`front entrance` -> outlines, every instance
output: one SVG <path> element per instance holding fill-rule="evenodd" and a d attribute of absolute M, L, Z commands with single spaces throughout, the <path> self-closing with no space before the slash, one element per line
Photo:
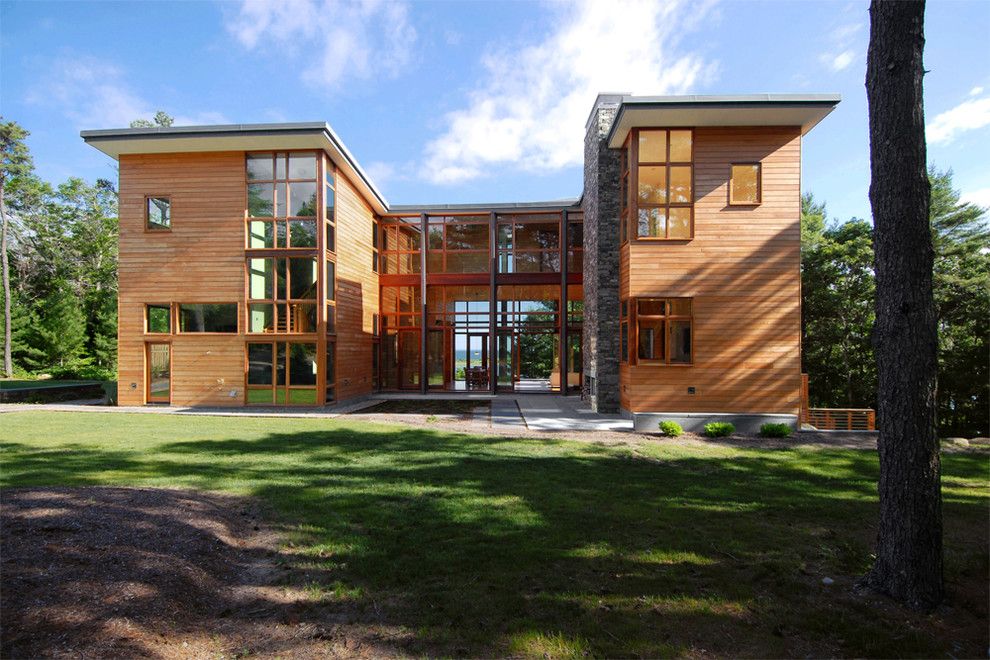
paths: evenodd
<path fill-rule="evenodd" d="M 489 333 L 471 333 L 463 334 L 455 333 L 454 350 L 454 390 L 483 391 L 489 389 Z"/>
<path fill-rule="evenodd" d="M 151 343 L 146 346 L 146 403 L 170 404 L 171 367 L 170 352 L 171 346 L 167 343 Z"/>

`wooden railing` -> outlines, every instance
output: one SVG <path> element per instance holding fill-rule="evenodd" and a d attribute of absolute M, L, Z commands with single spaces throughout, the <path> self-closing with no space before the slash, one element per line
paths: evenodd
<path fill-rule="evenodd" d="M 876 430 L 876 416 L 874 409 L 843 409 L 809 408 L 809 383 L 807 374 L 802 374 L 801 393 L 801 423 L 810 425 L 820 430 L 872 431 Z"/>
<path fill-rule="evenodd" d="M 875 411 L 871 409 L 838 409 L 808 408 L 804 422 L 820 430 L 872 431 L 876 429 Z"/>

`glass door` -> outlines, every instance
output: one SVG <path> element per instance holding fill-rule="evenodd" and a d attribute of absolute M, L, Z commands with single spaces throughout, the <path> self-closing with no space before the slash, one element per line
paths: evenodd
<path fill-rule="evenodd" d="M 511 391 L 514 387 L 517 359 L 517 345 L 516 336 L 511 333 L 498 333 L 496 342 L 497 386 L 499 389 Z"/>
<path fill-rule="evenodd" d="M 170 344 L 164 343 L 147 344 L 146 369 L 147 403 L 170 403 L 170 372 L 171 368 L 170 353 Z"/>
<path fill-rule="evenodd" d="M 489 386 L 488 334 L 467 334 L 467 345 L 465 374 L 466 386 L 467 390 L 486 390 Z"/>

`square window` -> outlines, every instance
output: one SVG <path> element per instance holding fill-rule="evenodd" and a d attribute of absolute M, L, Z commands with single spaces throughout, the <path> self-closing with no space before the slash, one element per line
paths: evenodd
<path fill-rule="evenodd" d="M 149 230 L 170 230 L 170 198 L 166 197 L 148 197 L 146 205 L 146 228 Z"/>
<path fill-rule="evenodd" d="M 166 334 L 171 332 L 171 322 L 170 305 L 146 305 L 146 333 L 157 333 Z"/>
<path fill-rule="evenodd" d="M 729 205 L 758 205 L 761 201 L 761 165 L 756 163 L 748 164 L 732 164 L 729 189 Z"/>

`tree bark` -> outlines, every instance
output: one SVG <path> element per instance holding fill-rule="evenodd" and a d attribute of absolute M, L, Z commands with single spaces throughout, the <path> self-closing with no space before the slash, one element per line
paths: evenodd
<path fill-rule="evenodd" d="M 0 181 L 0 221 L 2 225 L 0 229 L 0 270 L 2 270 L 2 283 L 4 299 L 4 327 L 3 372 L 4 376 L 10 378 L 13 374 L 12 356 L 11 301 L 8 255 L 7 248 L 8 220 L 5 204 L 3 182 Z"/>
<path fill-rule="evenodd" d="M 878 486 L 880 506 L 875 564 L 866 578 L 867 585 L 915 608 L 929 610 L 943 599 L 942 521 L 940 487 L 940 460 L 935 421 L 937 330 L 932 288 L 934 254 L 929 220 L 930 186 L 927 174 L 923 95 L 924 0 L 871 0 L 871 24 L 866 83 L 869 108 L 871 171 L 870 197 L 874 221 L 874 263 L 876 275 L 876 322 L 874 334 L 878 374 L 879 451 L 880 473 Z"/>

